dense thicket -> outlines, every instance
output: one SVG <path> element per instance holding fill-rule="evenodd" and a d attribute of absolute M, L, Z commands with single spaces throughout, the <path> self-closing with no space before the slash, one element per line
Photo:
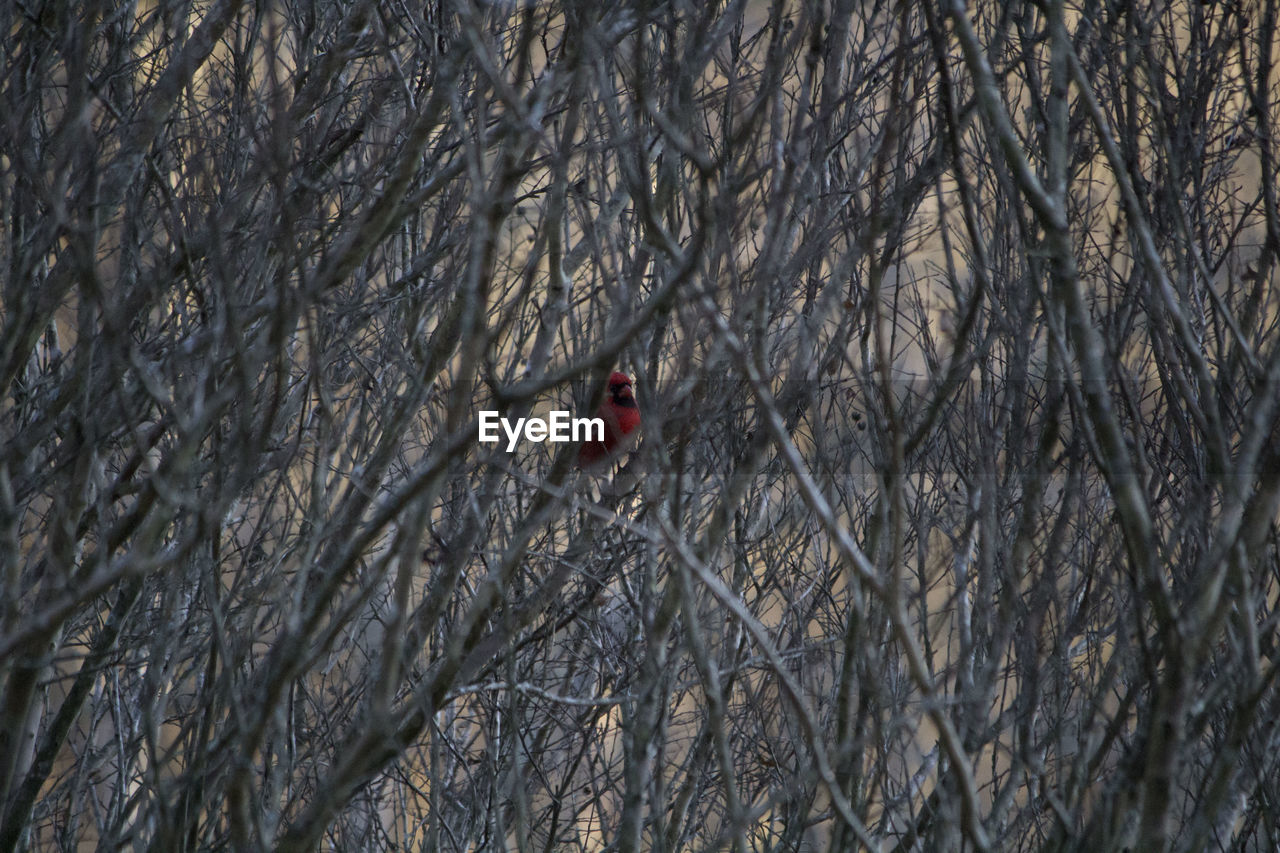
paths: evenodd
<path fill-rule="evenodd" d="M 0 850 L 566 850 L 1277 850 L 1277 662 L 1280 345 L 1276 2 L 733 2 L 515 3 L 454 0 L 43 2 L 0 3 Z M 514 452 L 477 442 L 477 412 L 591 411 L 611 369 L 633 375 L 645 432 L 625 471 L 592 479 L 574 470 L 573 446 L 524 443 Z"/>

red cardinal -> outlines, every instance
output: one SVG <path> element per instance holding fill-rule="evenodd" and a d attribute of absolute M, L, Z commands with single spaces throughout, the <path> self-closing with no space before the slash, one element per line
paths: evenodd
<path fill-rule="evenodd" d="M 602 467 L 602 463 L 614 461 L 630 450 L 637 440 L 641 418 L 632 390 L 632 383 L 628 376 L 620 372 L 614 372 L 609 379 L 608 392 L 596 415 L 604 421 L 604 441 L 593 440 L 585 442 L 580 449 L 577 462 L 580 468 L 589 469 Z"/>

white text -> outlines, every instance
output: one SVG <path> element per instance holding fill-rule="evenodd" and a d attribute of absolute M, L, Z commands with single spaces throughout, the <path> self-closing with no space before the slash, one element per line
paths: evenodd
<path fill-rule="evenodd" d="M 483 410 L 479 413 L 478 430 L 478 440 L 482 443 L 496 443 L 500 441 L 499 426 L 507 438 L 506 452 L 513 452 L 522 434 L 525 440 L 540 443 L 544 441 L 557 442 L 604 441 L 605 425 L 602 418 L 574 418 L 568 411 L 551 411 L 547 419 L 536 417 L 516 419 L 514 423 L 493 410 Z"/>

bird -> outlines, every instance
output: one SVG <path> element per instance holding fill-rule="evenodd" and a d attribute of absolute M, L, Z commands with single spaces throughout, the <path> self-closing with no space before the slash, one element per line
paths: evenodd
<path fill-rule="evenodd" d="M 614 371 L 609 378 L 607 394 L 596 414 L 604 423 L 603 440 L 591 440 L 584 442 L 579 450 L 577 464 L 579 468 L 588 471 L 598 471 L 627 453 L 638 440 L 641 415 L 632 390 L 632 382 L 626 374 Z"/>

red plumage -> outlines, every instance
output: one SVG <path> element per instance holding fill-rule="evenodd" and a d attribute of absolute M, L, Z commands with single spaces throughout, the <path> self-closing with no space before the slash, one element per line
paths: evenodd
<path fill-rule="evenodd" d="M 619 458 L 633 447 L 639 435 L 640 413 L 632 391 L 632 383 L 628 376 L 620 372 L 615 372 L 610 376 L 607 394 L 596 415 L 604 421 L 604 441 L 594 440 L 585 442 L 579 450 L 578 467 L 586 469 L 600 467 Z"/>

